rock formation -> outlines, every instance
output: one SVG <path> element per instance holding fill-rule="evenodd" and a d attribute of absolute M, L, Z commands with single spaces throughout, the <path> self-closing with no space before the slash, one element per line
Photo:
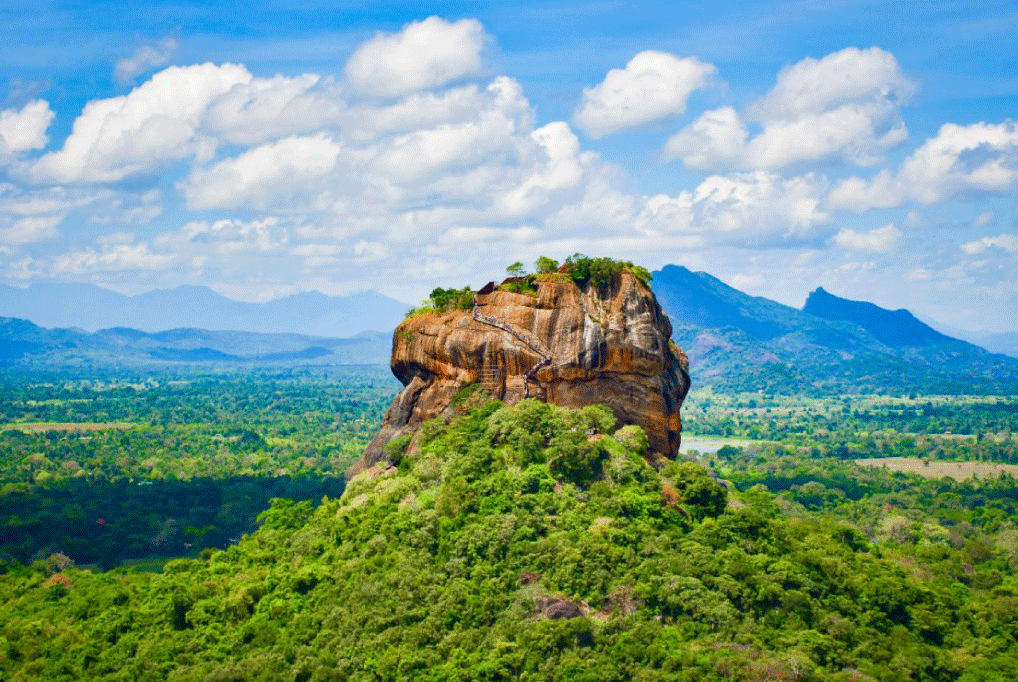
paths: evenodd
<path fill-rule="evenodd" d="M 610 287 L 578 286 L 565 274 L 538 276 L 535 294 L 515 293 L 490 284 L 474 295 L 474 309 L 407 317 L 393 333 L 391 369 L 404 386 L 386 415 L 382 427 L 364 453 L 360 466 L 372 465 L 384 458 L 384 447 L 391 439 L 413 432 L 418 425 L 449 410 L 454 395 L 467 384 L 479 383 L 491 396 L 512 404 L 529 397 L 572 408 L 598 403 L 611 407 L 621 424 L 637 424 L 647 432 L 653 456 L 674 457 L 679 448 L 681 427 L 679 410 L 689 387 L 688 363 L 683 352 L 670 342 L 671 324 L 648 287 L 629 271 L 621 272 Z"/>

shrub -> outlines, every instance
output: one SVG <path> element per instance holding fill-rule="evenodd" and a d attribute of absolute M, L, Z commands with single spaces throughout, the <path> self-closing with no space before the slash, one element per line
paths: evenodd
<path fill-rule="evenodd" d="M 576 252 L 565 261 L 566 270 L 579 286 L 584 286 L 589 283 L 601 290 L 609 289 L 622 272 L 630 272 L 646 285 L 650 283 L 651 277 L 650 273 L 645 267 L 635 265 L 628 261 L 618 261 L 607 257 L 597 258 L 592 258 Z"/>
<path fill-rule="evenodd" d="M 458 289 L 451 288 L 445 289 L 440 287 L 433 290 L 426 301 L 419 306 L 408 311 L 407 317 L 432 314 L 439 314 L 459 310 L 470 310 L 473 305 L 473 290 L 469 285 Z"/>

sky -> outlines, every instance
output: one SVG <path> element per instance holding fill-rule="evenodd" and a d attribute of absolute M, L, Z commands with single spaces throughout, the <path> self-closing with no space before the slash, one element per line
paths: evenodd
<path fill-rule="evenodd" d="M 340 295 L 370 288 L 412 304 L 437 286 L 480 286 L 503 275 L 508 263 L 580 253 L 631 260 L 655 270 L 671 262 L 707 272 L 740 289 L 798 307 L 817 285 L 841 296 L 909 310 L 952 329 L 1018 332 L 1018 5 L 1012 2 L 669 2 L 649 0 L 394 3 L 369 1 L 234 2 L 0 2 L 0 282 L 21 287 L 36 282 L 89 282 L 130 294 L 187 284 L 205 285 L 233 298 L 257 302 L 308 289 Z"/>

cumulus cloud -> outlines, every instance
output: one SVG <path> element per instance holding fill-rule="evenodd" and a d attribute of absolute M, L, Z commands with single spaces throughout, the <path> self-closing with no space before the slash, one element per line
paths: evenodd
<path fill-rule="evenodd" d="M 860 232 L 847 228 L 841 229 L 834 237 L 834 242 L 839 246 L 846 249 L 860 251 L 868 251 L 884 253 L 888 252 L 901 235 L 900 231 L 892 222 L 867 232 Z"/>
<path fill-rule="evenodd" d="M 574 123 L 590 136 L 596 138 L 625 129 L 638 126 L 685 111 L 687 99 L 693 91 L 706 87 L 716 72 L 715 66 L 693 58 L 680 58 L 666 52 L 648 50 L 636 54 L 623 69 L 611 69 L 601 83 L 594 87 L 584 89 L 583 100 L 573 117 Z"/>
<path fill-rule="evenodd" d="M 22 217 L 6 225 L 0 222 L 0 243 L 13 244 L 30 244 L 54 238 L 58 233 L 56 228 L 64 218 L 64 214 L 56 215 L 36 215 Z"/>
<path fill-rule="evenodd" d="M 314 77 L 259 79 L 239 70 L 231 84 L 204 95 L 177 121 L 186 121 L 189 144 L 204 139 L 220 145 L 211 159 L 193 149 L 186 155 L 160 149 L 162 160 L 191 168 L 176 186 L 188 208 L 219 214 L 152 237 L 138 229 L 131 240 L 102 242 L 32 265 L 58 276 L 97 277 L 134 268 L 139 277 L 165 269 L 228 279 L 244 278 L 264 258 L 281 280 L 264 286 L 283 287 L 286 280 L 318 281 L 341 268 L 374 267 L 372 277 L 390 278 L 409 288 L 414 280 L 467 276 L 483 263 L 503 261 L 502 250 L 560 253 L 595 250 L 633 254 L 743 242 L 757 245 L 812 242 L 825 234 L 830 217 L 819 204 L 825 187 L 823 179 L 808 175 L 787 179 L 765 172 L 710 176 L 693 191 L 645 198 L 628 190 L 625 173 L 586 150 L 565 120 L 536 125 L 534 109 L 515 80 L 499 76 L 486 85 L 469 84 L 429 93 L 411 93 L 386 103 L 346 105 L 338 91 Z M 112 187 L 100 207 L 90 209 L 93 221 L 127 223 L 130 214 L 141 224 L 161 210 L 163 199 L 155 189 L 128 207 Z M 276 136 L 297 123 L 277 124 L 276 114 L 307 97 L 326 98 L 337 106 L 307 134 Z M 128 177 L 123 155 L 98 166 Z M 121 122 L 129 101 L 110 108 L 112 120 Z M 162 71 L 123 99 L 129 100 L 161 78 Z M 248 137 L 243 137 L 244 120 L 253 122 Z M 476 243 L 494 245 L 478 252 Z M 76 150 L 73 139 L 64 149 Z"/>
<path fill-rule="evenodd" d="M 867 49 L 848 48 L 819 59 L 807 58 L 781 71 L 771 92 L 751 105 L 741 114 L 729 107 L 708 111 L 668 140 L 664 148 L 665 158 L 679 158 L 690 168 L 732 168 L 779 169 L 799 162 L 834 161 L 862 166 L 876 164 L 884 153 L 907 139 L 907 130 L 900 116 L 900 103 L 914 91 L 914 86 L 902 73 L 893 55 L 876 47 Z M 749 123 L 759 131 L 750 136 Z"/>
<path fill-rule="evenodd" d="M 361 92 L 371 96 L 394 97 L 414 91 L 440 86 L 463 77 L 480 73 L 482 69 L 482 53 L 487 37 L 480 22 L 470 18 L 451 23 L 433 15 L 423 21 L 409 24 L 397 34 L 380 34 L 358 47 L 348 60 L 345 69 L 346 76 L 350 83 Z"/>
<path fill-rule="evenodd" d="M 280 192 L 306 190 L 306 183 L 322 177 L 335 168 L 341 151 L 341 146 L 323 133 L 312 136 L 287 138 L 251 149 L 236 157 L 221 161 L 209 167 L 197 169 L 186 182 L 183 191 L 189 207 L 193 209 L 224 208 L 243 206 L 262 208 L 274 201 Z"/>
<path fill-rule="evenodd" d="M 1018 253 L 1018 235 L 1012 234 L 1002 234 L 997 236 L 985 237 L 978 240 L 962 244 L 961 249 L 966 253 L 970 255 L 980 254 L 990 249 L 997 249 L 1009 253 Z"/>
<path fill-rule="evenodd" d="M 30 102 L 20 109 L 9 109 L 0 111 L 0 158 L 16 153 L 43 148 L 48 143 L 47 130 L 54 117 L 54 113 L 46 101 L 37 99 Z"/>
<path fill-rule="evenodd" d="M 859 211 L 875 208 L 895 207 L 909 201 L 925 204 L 933 204 L 961 195 L 977 193 L 1005 193 L 1013 191 L 1018 181 L 1018 122 L 1007 121 L 1000 124 L 978 123 L 966 126 L 947 124 L 902 162 L 897 172 L 882 170 L 869 179 L 854 177 L 841 181 L 831 193 L 830 205 Z"/>
<path fill-rule="evenodd" d="M 87 104 L 61 149 L 44 155 L 31 168 L 30 177 L 38 183 L 113 182 L 135 174 L 152 171 L 164 163 L 210 153 L 214 142 L 199 135 L 200 121 L 210 103 L 236 85 L 249 82 L 253 76 L 243 67 L 231 64 L 217 65 L 208 63 L 187 67 L 171 67 L 160 72 L 125 96 L 93 101 Z"/>
<path fill-rule="evenodd" d="M 517 80 L 505 76 L 460 82 L 481 70 L 480 53 L 486 39 L 479 23 L 428 20 L 368 41 L 352 57 L 344 80 L 313 74 L 261 77 L 236 64 L 164 68 L 123 96 L 88 103 L 59 149 L 19 162 L 36 186 L 9 192 L 0 185 L 1 275 L 10 279 L 31 272 L 101 281 L 129 271 L 145 282 L 210 281 L 239 291 L 256 271 L 265 290 L 282 291 L 297 281 L 308 287 L 389 285 L 388 293 L 412 292 L 500 271 L 505 261 L 576 252 L 604 253 L 661 263 L 689 250 L 728 249 L 760 254 L 773 246 L 881 252 L 898 238 L 893 225 L 866 232 L 837 229 L 823 174 L 777 170 L 810 157 L 801 146 L 769 151 L 762 140 L 849 106 L 848 114 L 897 99 L 896 63 L 877 60 L 838 87 L 819 82 L 833 75 L 826 58 L 784 71 L 771 94 L 741 112 L 729 106 L 708 112 L 685 130 L 699 140 L 684 153 L 696 167 L 724 166 L 689 189 L 642 197 L 623 170 L 583 147 L 575 132 L 582 124 L 591 135 L 620 130 L 681 111 L 690 92 L 714 77 L 711 65 L 654 52 L 642 53 L 590 90 L 573 121 L 540 121 Z M 42 259 L 34 256 L 57 249 L 26 246 L 65 229 L 78 245 L 101 223 L 117 236 Z M 824 123 L 848 135 L 828 137 L 824 159 L 851 158 L 849 118 Z M 813 82 L 821 92 L 792 86 Z M 865 61 L 865 50 L 848 60 Z M 883 95 L 873 88 L 890 83 Z"/>
<path fill-rule="evenodd" d="M 522 216 L 547 203 L 552 192 L 575 187 L 581 182 L 583 176 L 578 139 L 566 123 L 560 121 L 550 123 L 534 131 L 530 137 L 540 150 L 543 159 L 521 183 L 501 195 L 498 200 L 498 206 L 504 214 L 511 216 Z"/>
<path fill-rule="evenodd" d="M 749 132 L 737 111 L 731 107 L 723 107 L 705 112 L 692 123 L 667 141 L 664 148 L 664 157 L 669 158 L 680 158 L 687 166 L 695 168 L 715 168 L 737 166 L 741 166 Z"/>
<path fill-rule="evenodd" d="M 777 243 L 803 244 L 813 242 L 824 232 L 832 217 L 820 205 L 826 181 L 810 174 L 789 178 L 763 171 L 747 173 L 708 176 L 693 192 L 683 192 L 674 197 L 662 194 L 648 198 L 639 220 L 642 226 L 663 233 L 695 233 L 700 235 L 704 246 L 713 244 L 770 245 Z"/>
<path fill-rule="evenodd" d="M 496 160 L 506 151 L 506 147 L 528 122 L 519 115 L 528 113 L 529 105 L 523 97 L 518 83 L 509 78 L 497 78 L 487 89 L 487 97 L 480 103 L 481 107 L 467 120 L 444 123 L 419 129 L 382 142 L 374 167 L 395 183 L 414 183 L 426 179 L 434 179 L 439 172 L 483 165 L 494 154 Z"/>
<path fill-rule="evenodd" d="M 182 254 L 213 251 L 230 258 L 238 254 L 260 252 L 275 252 L 290 242 L 288 226 L 273 215 L 264 218 L 246 221 L 238 219 L 226 218 L 213 221 L 194 221 L 186 224 L 180 230 L 162 233 L 153 240 L 154 245 L 163 251 Z"/>
<path fill-rule="evenodd" d="M 123 85 L 131 82 L 138 76 L 151 69 L 167 64 L 177 47 L 177 41 L 172 37 L 167 37 L 153 45 L 147 45 L 140 48 L 130 57 L 119 59 L 115 64 L 114 75 L 118 83 Z"/>
<path fill-rule="evenodd" d="M 313 131 L 341 120 L 345 106 L 341 92 L 332 80 L 316 74 L 304 74 L 293 78 L 279 75 L 271 78 L 255 78 L 236 84 L 211 103 L 204 119 L 206 128 L 220 138 L 232 144 L 250 145 L 257 144 L 276 137 Z"/>

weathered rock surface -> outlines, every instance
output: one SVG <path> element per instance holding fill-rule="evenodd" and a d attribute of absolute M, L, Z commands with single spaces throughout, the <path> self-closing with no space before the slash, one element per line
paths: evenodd
<path fill-rule="evenodd" d="M 512 405 L 528 396 L 571 409 L 597 403 L 610 407 L 622 424 L 637 424 L 646 431 L 653 452 L 671 458 L 679 448 L 681 427 L 679 410 L 689 387 L 688 364 L 684 353 L 670 342 L 671 324 L 648 287 L 625 271 L 604 291 L 590 284 L 581 289 L 570 280 L 552 277 L 537 283 L 537 296 L 497 290 L 477 294 L 475 310 L 409 317 L 393 333 L 391 371 L 405 386 L 387 413 L 382 426 L 360 460 L 363 467 L 383 459 L 385 444 L 394 438 L 414 431 L 418 425 L 449 410 L 453 396 L 465 385 L 477 382 L 494 397 Z"/>

